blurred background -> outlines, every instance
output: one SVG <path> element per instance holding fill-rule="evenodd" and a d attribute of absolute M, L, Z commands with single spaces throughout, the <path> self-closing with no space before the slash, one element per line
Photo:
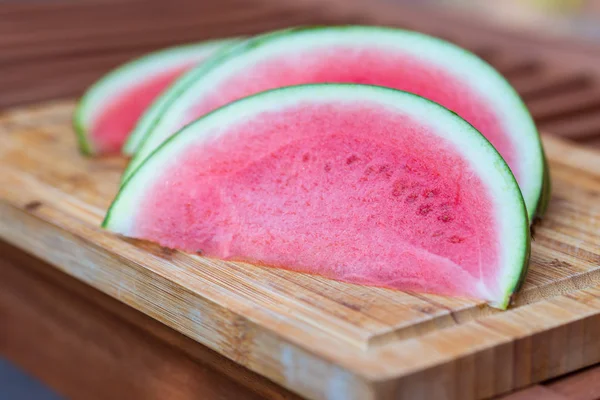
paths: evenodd
<path fill-rule="evenodd" d="M 508 29 L 534 32 L 539 31 L 544 34 L 551 35 L 570 35 L 586 37 L 592 40 L 600 40 L 600 1 L 596 0 L 508 0 L 494 1 L 458 0 L 425 0 L 432 5 L 439 5 L 455 11 L 467 13 L 487 19 L 492 23 L 502 24 Z"/>
<path fill-rule="evenodd" d="M 447 39 L 475 52 L 499 69 L 519 91 L 544 134 L 558 135 L 586 146 L 600 148 L 600 0 L 278 0 L 167 0 L 0 0 L 0 110 L 10 107 L 75 97 L 102 75 L 119 64 L 153 50 L 184 42 L 238 35 L 249 35 L 284 27 L 311 24 L 373 24 L 394 26 L 417 30 Z M 58 398 L 24 371 L 35 369 L 33 365 L 16 365 L 9 349 L 2 340 L 0 319 L 0 400 Z"/>
<path fill-rule="evenodd" d="M 0 109 L 39 101 L 76 96 L 104 73 L 123 62 L 146 52 L 178 43 L 243 34 L 252 34 L 294 25 L 359 23 L 398 26 L 437 35 L 474 51 L 494 65 L 506 76 L 522 95 L 542 130 L 592 146 L 600 146 L 600 88 L 597 83 L 600 73 L 600 0 L 298 0 L 42 0 L 0 0 Z"/>

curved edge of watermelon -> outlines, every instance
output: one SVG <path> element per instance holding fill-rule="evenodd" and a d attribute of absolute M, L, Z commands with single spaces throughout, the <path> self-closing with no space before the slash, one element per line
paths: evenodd
<path fill-rule="evenodd" d="M 226 39 L 212 42 L 222 44 L 222 48 L 213 55 L 196 67 L 185 73 L 171 84 L 152 104 L 143 114 L 127 139 L 123 147 L 123 152 L 128 155 L 134 156 L 138 150 L 143 144 L 146 138 L 147 134 L 157 122 L 159 117 L 172 101 L 178 97 L 189 85 L 197 79 L 198 71 L 202 71 L 209 66 L 215 65 L 218 61 L 232 50 L 238 48 L 248 41 L 243 38 L 235 38 L 233 39 Z M 123 178 L 124 180 L 130 167 L 130 162 L 124 173 Z"/>
<path fill-rule="evenodd" d="M 487 303 L 493 308 L 506 309 L 523 283 L 528 269 L 530 253 L 529 221 L 526 206 L 515 178 L 505 161 L 486 138 L 454 112 L 424 98 L 410 93 L 377 86 L 349 84 L 308 84 L 275 89 L 253 95 L 233 102 L 209 113 L 188 125 L 169 138 L 148 157 L 125 181 L 109 208 L 101 226 L 106 229 L 121 235 L 127 236 L 134 221 L 136 204 L 143 198 L 145 188 L 150 187 L 152 179 L 156 176 L 155 171 L 163 169 L 170 159 L 176 159 L 178 153 L 195 140 L 195 132 L 218 127 L 252 113 L 252 109 L 259 110 L 275 109 L 283 104 L 296 94 L 305 95 L 306 100 L 317 97 L 322 98 L 330 92 L 339 92 L 339 98 L 345 99 L 352 98 L 356 91 L 372 95 L 374 99 L 391 98 L 390 105 L 403 98 L 417 99 L 432 109 L 443 110 L 445 115 L 459 121 L 467 127 L 468 137 L 464 143 L 471 141 L 484 149 L 488 158 L 481 165 L 488 169 L 497 171 L 503 179 L 503 192 L 506 197 L 511 197 L 510 201 L 498 200 L 497 205 L 504 208 L 508 214 L 513 216 L 513 232 L 504 236 L 507 240 L 503 247 L 515 255 L 503 276 L 506 289 L 502 297 Z M 473 157 L 482 157 L 480 151 L 473 151 Z M 207 140 L 212 136 L 202 135 L 199 140 Z M 504 224 L 507 218 L 499 218 Z"/>
<path fill-rule="evenodd" d="M 91 142 L 88 138 L 88 134 L 87 130 L 84 125 L 83 120 L 81 117 L 80 105 L 78 104 L 74 113 L 72 121 L 73 128 L 76 134 L 76 138 L 79 150 L 81 154 L 87 156 L 91 156 L 95 154 Z"/>
<path fill-rule="evenodd" d="M 143 132 L 138 133 L 144 137 L 140 142 L 130 163 L 124 173 L 122 184 L 152 151 L 144 151 L 148 138 L 164 116 L 169 112 L 171 106 L 176 103 L 177 98 L 187 89 L 192 90 L 194 84 L 206 74 L 213 73 L 218 73 L 218 67 L 225 62 L 275 39 L 283 38 L 290 34 L 306 32 L 312 34 L 335 31 L 355 31 L 359 34 L 372 33 L 399 33 L 418 41 L 425 43 L 432 43 L 452 53 L 453 57 L 462 59 L 461 63 L 467 65 L 473 70 L 478 70 L 495 79 L 485 81 L 487 86 L 491 81 L 496 90 L 505 97 L 507 103 L 511 103 L 511 107 L 504 107 L 518 111 L 521 127 L 520 132 L 528 132 L 530 153 L 519 155 L 535 170 L 529 183 L 532 195 L 525 196 L 530 222 L 543 214 L 544 208 L 543 204 L 547 203 L 547 190 L 544 183 L 548 181 L 547 174 L 546 161 L 540 137 L 534 122 L 525 104 L 517 92 L 510 84 L 495 68 L 472 52 L 445 40 L 417 32 L 395 28 L 354 25 L 347 26 L 315 26 L 291 28 L 267 33 L 247 40 L 240 44 L 229 49 L 189 72 L 176 83 L 160 102 L 156 102 L 151 111 L 152 123 L 146 125 Z M 448 67 L 453 68 L 450 61 Z M 522 141 L 514 140 L 514 144 Z"/>
<path fill-rule="evenodd" d="M 535 215 L 534 215 L 532 223 L 533 224 L 542 219 L 548 208 L 551 196 L 552 187 L 550 174 L 549 167 L 547 159 L 544 154 L 544 179 L 542 187 L 542 193 L 539 200 Z"/>
<path fill-rule="evenodd" d="M 165 61 L 178 61 L 182 59 L 202 57 L 207 54 L 238 42 L 241 38 L 229 38 L 212 40 L 195 43 L 179 45 L 156 51 L 142 56 L 119 66 L 106 74 L 90 86 L 82 96 L 77 105 L 73 117 L 73 126 L 76 133 L 80 151 L 85 155 L 92 155 L 96 153 L 92 142 L 89 137 L 89 133 L 86 127 L 98 105 L 106 95 L 116 93 L 122 88 L 122 84 L 148 72 L 153 72 L 163 70 Z"/>

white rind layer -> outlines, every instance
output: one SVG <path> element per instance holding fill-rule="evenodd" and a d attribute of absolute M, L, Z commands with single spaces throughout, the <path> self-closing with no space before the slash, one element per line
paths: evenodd
<path fill-rule="evenodd" d="M 239 41 L 238 39 L 224 39 L 177 46 L 157 51 L 128 62 L 108 73 L 90 87 L 82 97 L 75 113 L 75 125 L 83 145 L 87 146 L 87 151 L 91 153 L 95 152 L 92 141 L 87 137 L 89 133 L 89 127 L 93 126 L 95 120 L 102 111 L 105 105 L 118 96 L 128 87 L 134 85 L 177 67 L 191 63 L 197 63 L 206 59 L 216 52 Z"/>

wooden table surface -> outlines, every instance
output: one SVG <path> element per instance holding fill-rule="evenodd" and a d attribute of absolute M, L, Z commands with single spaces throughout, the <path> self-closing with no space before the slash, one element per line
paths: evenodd
<path fill-rule="evenodd" d="M 544 129 L 591 146 L 600 145 L 600 92 L 596 86 L 600 56 L 600 47 L 566 40 L 554 40 L 494 31 L 477 22 L 467 23 L 457 18 L 396 6 L 388 2 L 366 8 L 360 1 L 317 1 L 281 2 L 237 0 L 203 1 L 85 0 L 57 0 L 45 2 L 0 2 L 0 108 L 51 99 L 73 97 L 109 69 L 130 58 L 158 48 L 181 42 L 244 34 L 252 34 L 293 25 L 323 23 L 378 23 L 409 27 L 448 38 L 476 51 L 500 69 L 524 96 L 538 123 Z M 0 355 L 7 357 L 69 398 L 218 399 L 273 398 L 292 399 L 296 396 L 146 316 L 56 270 L 48 265 L 5 243 L 0 244 Z M 508 395 L 507 399 L 600 399 L 600 366 L 590 368 Z"/>

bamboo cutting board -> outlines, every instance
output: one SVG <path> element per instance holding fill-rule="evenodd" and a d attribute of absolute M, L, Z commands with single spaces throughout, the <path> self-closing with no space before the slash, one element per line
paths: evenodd
<path fill-rule="evenodd" d="M 74 104 L 67 101 L 8 111 L 0 119 L 0 238 L 50 263 L 54 266 L 295 392 L 313 399 L 386 399 L 390 398 L 463 399 L 490 397 L 600 361 L 600 161 L 600 154 L 547 136 L 545 143 L 550 163 L 554 194 L 546 217 L 536 230 L 529 275 L 515 306 L 507 312 L 495 311 L 473 300 L 401 292 L 339 283 L 318 277 L 281 270 L 215 260 L 168 250 L 148 243 L 120 238 L 98 227 L 117 188 L 126 160 L 119 158 L 85 159 L 78 153 L 70 123 Z"/>

